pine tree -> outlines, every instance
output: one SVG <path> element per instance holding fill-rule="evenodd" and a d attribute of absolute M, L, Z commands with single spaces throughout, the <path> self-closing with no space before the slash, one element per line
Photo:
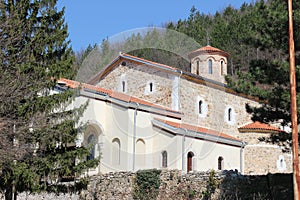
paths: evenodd
<path fill-rule="evenodd" d="M 81 175 L 84 170 L 94 166 L 98 163 L 98 159 L 86 161 L 85 159 L 89 152 L 87 148 L 75 146 L 74 142 L 77 136 L 78 131 L 82 131 L 83 126 L 78 121 L 86 105 L 71 110 L 69 106 L 73 99 L 75 91 L 67 91 L 54 94 L 52 92 L 60 77 L 71 78 L 75 77 L 76 71 L 73 67 L 74 56 L 67 40 L 67 27 L 64 21 L 64 10 L 58 11 L 56 6 L 57 0 L 0 0 L 0 56 L 1 60 L 0 67 L 0 139 L 0 189 L 6 192 L 6 198 L 10 199 L 15 192 L 28 191 L 34 192 L 57 187 L 61 178 Z"/>
<path fill-rule="evenodd" d="M 238 74 L 239 78 L 236 82 L 231 79 L 228 79 L 229 86 L 237 91 L 261 98 L 266 102 L 262 107 L 256 108 L 247 107 L 248 111 L 253 114 L 252 120 L 266 122 L 280 122 L 283 126 L 290 125 L 291 120 L 290 111 L 289 71 L 288 54 L 288 33 L 287 2 L 283 2 L 278 0 L 271 0 L 266 2 L 262 1 L 256 3 L 253 8 L 252 15 L 257 17 L 260 21 L 256 24 L 251 24 L 250 29 L 254 33 L 250 35 L 249 40 L 255 48 L 259 49 L 262 53 L 253 58 L 249 66 L 249 70 L 246 72 Z M 297 75 L 300 71 L 299 48 L 299 29 L 294 28 L 295 41 L 296 47 L 296 65 Z M 294 8 L 294 17 L 295 27 L 299 26 L 300 18 L 299 3 L 295 3 Z M 297 98 L 300 99 L 299 91 L 300 87 L 297 87 Z M 300 82 L 299 75 L 296 82 Z M 298 114 L 300 110 L 298 106 Z"/>
<path fill-rule="evenodd" d="M 177 23 L 168 24 L 168 28 L 182 32 L 194 38 L 201 44 L 203 44 L 203 34 L 201 30 L 198 36 L 194 31 L 199 23 L 201 25 L 201 20 L 209 17 L 210 21 L 209 26 L 202 22 L 204 29 L 209 30 L 211 45 L 224 50 L 230 53 L 230 57 L 228 61 L 232 76 L 227 77 L 228 87 L 242 93 L 258 97 L 265 102 L 262 107 L 258 108 L 247 107 L 248 112 L 253 115 L 253 120 L 267 123 L 272 122 L 280 123 L 285 126 L 290 124 L 290 105 L 289 82 L 288 45 L 288 31 L 287 2 L 276 0 L 259 0 L 248 4 L 244 3 L 240 9 L 236 9 L 228 7 L 212 16 L 207 15 L 200 18 L 197 14 L 198 13 L 193 7 L 189 17 L 185 20 L 180 19 Z M 294 2 L 293 7 L 294 33 L 296 56 L 296 63 L 297 75 L 300 71 L 300 11 L 300 2 Z M 300 87 L 297 87 L 297 92 L 300 93 Z M 300 82 L 299 75 L 296 82 Z M 300 109 L 298 105 L 298 111 L 300 114 Z M 300 95 L 298 93 L 298 100 Z"/>

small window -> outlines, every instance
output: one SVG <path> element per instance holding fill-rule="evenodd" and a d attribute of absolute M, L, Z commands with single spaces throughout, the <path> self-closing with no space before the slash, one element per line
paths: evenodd
<path fill-rule="evenodd" d="M 198 59 L 196 62 L 196 74 L 199 75 L 200 73 L 199 74 L 200 70 L 200 61 Z"/>
<path fill-rule="evenodd" d="M 230 107 L 228 110 L 228 117 L 227 115 L 228 118 L 229 123 L 232 119 L 232 109 Z"/>
<path fill-rule="evenodd" d="M 126 66 L 126 62 L 124 60 L 121 64 L 122 66 Z"/>
<path fill-rule="evenodd" d="M 286 163 L 284 159 L 283 155 L 279 155 L 279 157 L 277 161 L 276 160 L 277 164 L 277 169 L 280 171 L 285 171 L 286 169 Z"/>
<path fill-rule="evenodd" d="M 236 114 L 234 108 L 231 106 L 227 106 L 224 111 L 224 121 L 230 125 L 234 125 L 236 122 Z"/>
<path fill-rule="evenodd" d="M 164 151 L 162 153 L 162 167 L 166 168 L 167 166 L 167 153 L 168 152 Z"/>
<path fill-rule="evenodd" d="M 212 65 L 212 61 L 210 58 L 208 61 L 208 70 L 209 74 L 212 74 L 213 72 Z"/>
<path fill-rule="evenodd" d="M 223 170 L 224 168 L 224 161 L 223 157 L 220 156 L 218 159 L 218 170 Z"/>
<path fill-rule="evenodd" d="M 204 98 L 203 98 L 200 96 L 198 96 L 196 100 L 194 105 L 195 105 L 194 109 L 195 111 L 195 115 L 196 113 L 199 117 L 199 119 L 202 118 L 202 119 L 206 117 L 208 113 L 208 106 L 205 101 Z"/>
<path fill-rule="evenodd" d="M 202 106 L 203 108 L 203 103 L 201 99 L 199 102 L 198 108 L 199 112 L 199 114 L 202 114 L 203 113 L 203 109 Z"/>
<path fill-rule="evenodd" d="M 280 168 L 283 168 L 284 166 L 284 161 L 281 157 L 280 162 Z"/>
<path fill-rule="evenodd" d="M 145 86 L 145 89 L 144 94 L 146 95 L 150 95 L 154 93 L 155 93 L 156 89 L 156 86 L 154 81 L 153 80 L 149 80 L 149 82 L 148 80 Z"/>
<path fill-rule="evenodd" d="M 223 69 L 224 71 L 224 65 L 223 67 L 224 63 L 225 62 L 221 61 L 221 70 L 220 68 L 221 72 L 221 75 L 224 75 Z"/>
<path fill-rule="evenodd" d="M 126 90 L 126 85 L 125 81 L 122 81 L 122 92 L 125 92 Z"/>
<path fill-rule="evenodd" d="M 152 92 L 153 92 L 153 84 L 154 83 L 150 82 L 149 87 L 149 91 Z"/>

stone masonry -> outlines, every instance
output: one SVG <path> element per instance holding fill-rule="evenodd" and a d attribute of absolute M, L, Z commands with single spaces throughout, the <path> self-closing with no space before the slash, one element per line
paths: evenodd
<path fill-rule="evenodd" d="M 171 108 L 172 102 L 172 97 L 171 99 L 172 91 L 172 87 L 174 80 L 175 75 L 169 74 L 146 66 L 134 64 L 135 63 L 126 62 L 126 67 L 121 64 L 114 69 L 101 80 L 98 84 L 98 86 L 115 91 L 123 92 L 123 88 L 122 83 L 124 80 L 125 88 L 125 94 L 132 95 L 144 99 L 153 103 L 161 105 L 166 107 Z M 153 92 L 148 91 L 148 87 L 150 87 L 150 83 L 153 83 Z"/>
<path fill-rule="evenodd" d="M 182 78 L 177 82 L 174 80 L 180 76 L 175 74 L 142 65 L 138 65 L 134 63 L 126 62 L 126 67 L 121 64 L 117 66 L 101 79 L 98 86 L 115 91 L 122 92 L 122 81 L 126 83 L 125 93 L 166 107 L 172 109 L 172 104 L 174 100 L 180 102 L 180 111 L 183 112 L 183 122 L 198 125 L 225 133 L 230 135 L 237 136 L 238 132 L 238 127 L 247 123 L 251 122 L 251 116 L 245 112 L 245 107 L 247 103 L 255 106 L 259 105 L 257 102 L 249 99 L 225 92 L 225 88 L 221 89 L 217 89 Z M 198 103 L 200 97 L 206 105 L 207 113 L 205 116 L 200 116 L 198 110 Z M 230 107 L 233 109 L 235 117 L 233 123 L 227 123 L 225 119 L 226 111 Z M 147 88 L 150 82 L 153 83 L 154 91 L 151 93 L 147 93 Z M 181 91 L 174 91 L 177 87 Z"/>
<path fill-rule="evenodd" d="M 282 148 L 277 145 L 273 145 L 259 140 L 264 137 L 266 138 L 270 137 L 270 133 L 258 133 L 247 132 L 239 134 L 239 138 L 248 143 L 247 144 L 244 149 L 244 163 L 245 167 L 244 174 L 264 174 L 281 172 L 284 173 L 292 173 L 292 156 L 291 152 L 284 152 Z"/>
<path fill-rule="evenodd" d="M 160 175 L 160 184 L 158 194 L 155 199 L 161 200 L 174 199 L 184 200 L 187 199 L 208 199 L 212 200 L 231 199 L 293 199 L 292 174 L 284 174 L 261 176 L 244 176 L 234 171 L 218 171 L 196 172 L 184 174 L 178 170 L 163 170 Z M 88 185 L 88 189 L 76 194 L 61 194 L 57 195 L 52 193 L 28 194 L 22 193 L 18 195 L 18 199 L 23 200 L 30 200 L 39 199 L 43 200 L 62 199 L 68 199 L 77 200 L 81 199 L 86 200 L 100 199 L 107 200 L 129 200 L 133 199 L 133 195 L 135 188 L 135 178 L 136 174 L 129 172 L 119 172 L 115 173 L 104 174 L 92 177 L 90 184 Z M 148 199 L 146 193 L 144 199 Z"/>

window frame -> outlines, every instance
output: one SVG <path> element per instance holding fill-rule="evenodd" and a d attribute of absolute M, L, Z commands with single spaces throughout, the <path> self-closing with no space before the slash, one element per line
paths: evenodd
<path fill-rule="evenodd" d="M 168 166 L 168 154 L 166 150 L 164 151 L 162 151 L 161 156 L 162 156 L 161 159 L 161 164 L 162 168 L 167 168 Z"/>
<path fill-rule="evenodd" d="M 96 149 L 96 143 L 97 143 L 95 134 L 94 133 L 90 133 L 87 138 L 87 144 L 88 148 L 92 148 L 90 149 L 89 150 L 89 155 L 87 155 L 87 160 L 93 160 L 95 159 Z"/>
<path fill-rule="evenodd" d="M 220 73 L 222 77 L 224 74 L 224 62 L 222 59 L 220 62 L 221 67 L 220 68 Z"/>
<path fill-rule="evenodd" d="M 200 61 L 198 60 L 196 60 L 196 74 L 199 75 L 200 75 Z"/>
<path fill-rule="evenodd" d="M 221 156 L 219 156 L 218 159 L 218 170 L 224 170 L 224 158 Z"/>
<path fill-rule="evenodd" d="M 224 113 L 224 120 L 227 124 L 232 125 L 234 125 L 236 122 L 236 117 L 235 108 L 234 110 L 233 106 L 226 106 Z"/>
<path fill-rule="evenodd" d="M 213 74 L 213 70 L 212 65 L 213 67 L 212 59 L 209 59 L 208 62 L 208 74 Z"/>
<path fill-rule="evenodd" d="M 195 114 L 199 116 L 201 118 L 205 118 L 207 116 L 208 112 L 208 106 L 203 97 L 199 95 L 200 96 L 197 96 L 195 103 Z"/>

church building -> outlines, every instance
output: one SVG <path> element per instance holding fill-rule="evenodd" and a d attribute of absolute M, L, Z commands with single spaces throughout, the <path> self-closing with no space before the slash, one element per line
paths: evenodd
<path fill-rule="evenodd" d="M 104 173 L 118 171 L 136 171 L 140 169 L 178 169 L 184 172 L 215 170 L 237 170 L 243 174 L 292 173 L 292 153 L 284 153 L 280 145 L 263 142 L 260 138 L 285 132 L 278 127 L 251 121 L 251 115 L 246 112 L 246 105 L 260 106 L 258 99 L 242 94 L 237 93 L 227 87 L 225 77 L 227 73 L 227 68 L 229 53 L 208 45 L 189 53 L 191 72 L 184 71 L 172 66 L 162 64 L 130 55 L 122 52 L 87 83 L 80 83 L 72 80 L 60 79 L 59 86 L 65 88 L 74 88 L 81 87 L 80 94 L 76 99 L 73 106 L 77 106 L 89 100 L 89 104 L 81 121 L 89 123 L 87 129 L 78 136 L 77 145 L 92 145 L 90 159 L 101 156 L 99 167 L 90 170 L 90 174 Z"/>

